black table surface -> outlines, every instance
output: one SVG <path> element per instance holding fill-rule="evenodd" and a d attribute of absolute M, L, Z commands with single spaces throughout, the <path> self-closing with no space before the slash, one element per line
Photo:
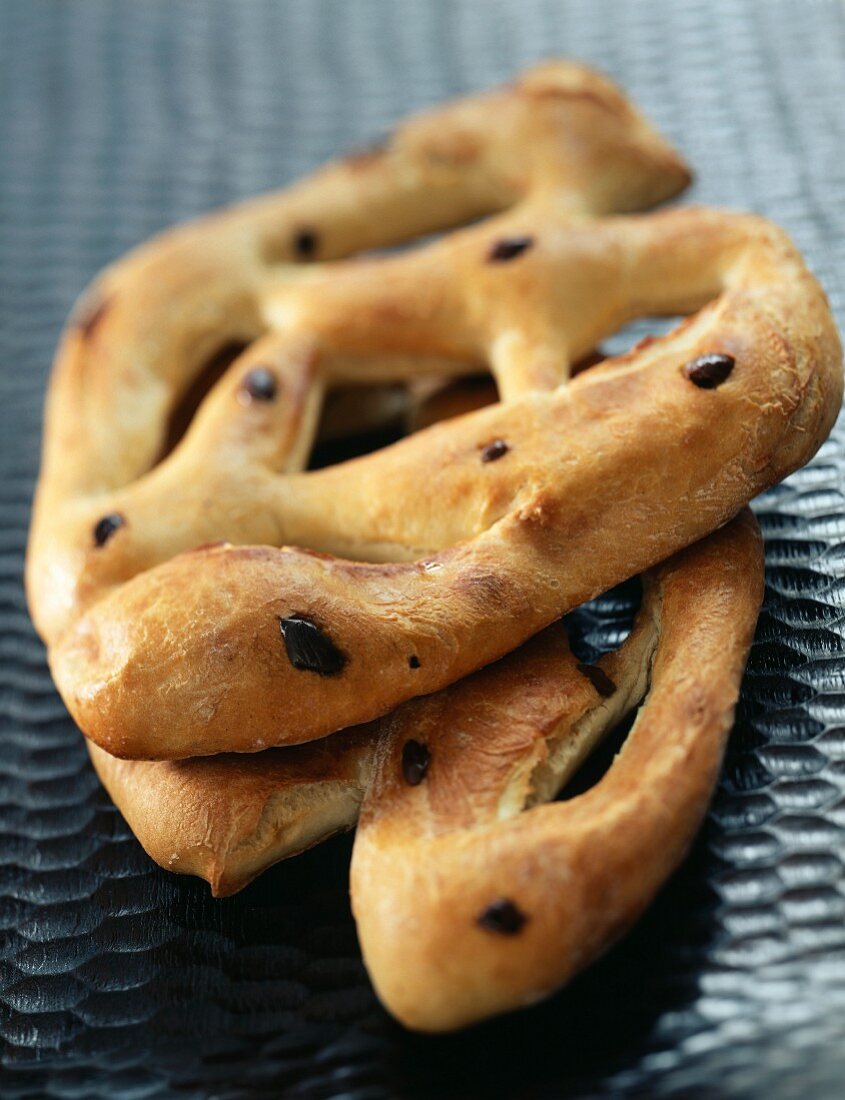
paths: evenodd
<path fill-rule="evenodd" d="M 839 2 L 536 0 L 3 0 L 0 13 L 0 1032 L 3 1045 L 0 1096 L 33 1098 L 288 1097 L 342 1100 L 668 1096 L 827 1099 L 845 1093 L 845 611 L 844 435 L 838 430 L 810 466 L 756 503 L 767 541 L 767 597 L 719 790 L 699 843 L 634 933 L 595 967 L 546 1004 L 454 1037 L 414 1038 L 389 1020 L 376 1003 L 361 964 L 347 898 L 348 837 L 276 868 L 236 898 L 214 902 L 203 883 L 168 875 L 151 864 L 97 784 L 77 732 L 54 691 L 24 604 L 21 574 L 45 383 L 60 326 L 75 296 L 102 265 L 164 225 L 222 203 L 285 183 L 347 147 L 365 145 L 410 109 L 502 80 L 535 58 L 557 53 L 589 60 L 616 78 L 684 151 L 698 172 L 691 199 L 760 211 L 788 227 L 824 284 L 842 320 L 845 303 L 845 8 Z M 600 646 L 625 608 L 624 591 L 581 619 L 589 641 Z"/>

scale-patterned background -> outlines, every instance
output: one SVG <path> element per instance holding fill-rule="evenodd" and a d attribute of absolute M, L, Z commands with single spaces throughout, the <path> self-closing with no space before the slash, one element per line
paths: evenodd
<path fill-rule="evenodd" d="M 699 175 L 693 198 L 762 211 L 788 226 L 845 318 L 845 7 L 836 2 L 634 2 L 543 0 L 5 0 L 0 7 L 0 955 L 0 1031 L 4 1044 L 0 1095 L 7 1097 L 304 1097 L 352 1100 L 646 1096 L 839 1098 L 845 1073 L 845 628 L 844 434 L 836 434 L 812 465 L 758 505 L 767 538 L 768 592 L 720 791 L 699 845 L 632 937 L 549 1004 L 457 1037 L 430 1040 L 406 1035 L 377 1009 L 360 962 L 346 896 L 347 837 L 277 869 L 234 900 L 212 902 L 203 884 L 168 876 L 152 867 L 96 784 L 79 739 L 50 684 L 42 649 L 28 622 L 20 583 L 29 501 L 36 471 L 43 390 L 59 327 L 77 293 L 101 265 L 166 223 L 294 178 L 345 147 L 366 144 L 407 110 L 504 79 L 529 60 L 555 52 L 589 59 L 616 77 L 691 159 Z"/>

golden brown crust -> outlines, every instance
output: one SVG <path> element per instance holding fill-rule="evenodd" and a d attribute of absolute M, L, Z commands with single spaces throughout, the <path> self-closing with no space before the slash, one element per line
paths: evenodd
<path fill-rule="evenodd" d="M 681 859 L 701 821 L 717 774 L 763 592 L 762 544 L 755 521 L 747 510 L 728 526 L 654 571 L 638 625 L 628 644 L 602 664 L 617 690 L 604 700 L 569 677 L 538 691 L 538 710 L 521 711 L 526 676 L 543 670 L 528 647 L 472 678 L 489 701 L 483 737 L 474 736 L 480 708 L 461 684 L 438 696 L 407 703 L 385 730 L 356 838 L 352 870 L 352 901 L 366 964 L 381 1001 L 407 1026 L 428 1032 L 453 1029 L 545 997 L 591 961 L 630 926 Z M 593 716 L 602 724 L 638 700 L 636 684 L 651 637 L 653 648 L 648 695 L 624 747 L 603 779 L 589 791 L 568 801 L 522 810 L 532 799 L 530 778 L 555 755 L 549 729 L 564 747 L 576 742 Z M 424 778 L 411 787 L 402 771 L 403 750 L 409 736 L 421 740 L 429 761 Z M 509 703 L 527 719 L 514 735 L 506 714 Z M 565 754 L 554 771 L 558 785 L 570 772 Z M 556 786 L 547 782 L 543 797 L 551 797 Z M 499 669 L 513 673 L 509 686 Z"/>
<path fill-rule="evenodd" d="M 675 333 L 618 362 L 610 359 L 549 394 L 533 393 L 428 429 L 378 454 L 303 476 L 249 475 L 251 515 L 274 531 L 264 539 L 311 545 L 335 554 L 417 561 L 364 564 L 287 548 L 225 546 L 172 559 L 103 596 L 51 649 L 53 674 L 75 718 L 90 737 L 117 755 L 175 757 L 303 741 L 377 717 L 412 695 L 433 691 L 489 662 L 585 599 L 664 558 L 725 522 L 751 498 L 807 460 L 829 431 L 841 396 L 841 350 L 823 294 L 782 232 L 755 217 L 680 210 L 576 228 L 556 258 L 570 264 L 581 233 L 597 258 L 608 244 L 614 272 L 635 273 L 638 302 L 673 312 L 724 290 L 715 302 Z M 140 546 L 160 555 L 167 538 L 180 537 L 179 516 L 197 514 L 190 502 L 199 478 L 182 469 L 166 494 L 167 464 L 135 487 L 131 515 L 139 526 L 110 551 L 108 568 L 116 568 Z M 293 668 L 280 641 L 279 621 L 298 614 L 314 621 L 347 660 L 341 673 L 328 678 Z M 218 535 L 251 526 L 234 496 L 245 496 L 243 467 L 236 483 L 220 471 L 211 515 Z M 701 389 L 683 373 L 684 363 L 714 352 L 732 357 L 736 368 L 718 389 Z M 504 459 L 484 464 L 484 450 L 497 439 L 508 443 Z M 205 426 L 202 413 L 188 441 L 196 446 Z M 334 284 L 328 271 L 314 279 L 314 290 Z M 602 334 L 591 329 L 585 347 Z"/>
<path fill-rule="evenodd" d="M 36 500 L 27 563 L 27 591 L 35 622 L 54 652 L 54 668 L 70 668 L 55 647 L 83 613 L 134 575 L 197 545 L 221 541 L 275 545 L 289 540 L 278 513 L 291 478 L 307 459 L 326 385 L 399 380 L 427 372 L 447 375 L 481 369 L 483 350 L 470 316 L 454 341 L 424 317 L 440 296 L 448 317 L 451 307 L 435 284 L 421 316 L 433 338 L 420 337 L 420 315 L 402 294 L 370 294 L 383 269 L 379 261 L 359 261 L 347 271 L 302 267 L 300 260 L 328 260 L 511 208 L 547 208 L 554 218 L 582 217 L 648 206 L 680 190 L 690 178 L 685 165 L 610 82 L 581 66 L 560 62 L 538 66 L 508 87 L 434 110 L 401 126 L 384 151 L 346 159 L 279 195 L 259 199 L 165 234 L 109 268 L 82 299 L 61 342 L 48 400 L 43 467 Z M 213 387 L 186 436 L 160 461 L 175 441 L 173 428 L 210 356 L 236 344 L 252 344 Z M 255 366 L 273 373 L 280 400 L 243 400 L 242 380 Z M 513 214 L 503 214 L 458 247 L 447 245 L 444 255 L 467 256 L 510 226 Z M 334 329 L 315 302 L 346 284 L 353 293 Z M 149 708 L 113 681 L 127 713 L 126 751 L 134 755 L 131 713 Z M 389 557 L 410 555 L 387 529 L 368 536 Z M 201 723 L 217 703 L 209 699 L 185 710 Z M 524 380 L 509 370 L 511 391 L 532 383 L 533 368 Z M 300 531 L 295 541 L 325 543 L 318 524 L 312 539 Z M 357 314 L 354 298 L 370 295 L 366 316 Z M 371 348 L 374 327 L 385 331 L 385 344 Z M 549 367 L 541 367 L 534 383 L 549 385 Z M 107 734 L 99 743 L 118 753 L 122 747 Z M 438 262 L 436 248 L 420 255 L 423 263 Z M 319 509 L 322 525 L 333 506 L 329 498 Z M 319 489 L 319 476 L 309 475 L 301 483 Z M 73 712 L 87 726 L 84 703 Z M 565 356 L 552 374 L 565 377 Z M 259 747 L 260 730 L 249 745 Z"/>
<path fill-rule="evenodd" d="M 353 824 L 366 791 L 364 813 L 353 857 L 353 900 L 367 966 L 385 1006 L 409 1026 L 424 1030 L 448 1030 L 545 996 L 587 963 L 632 923 L 679 860 L 700 822 L 714 782 L 762 592 L 762 552 L 757 526 L 747 512 L 724 529 L 651 573 L 634 632 L 621 649 L 598 662 L 603 677 L 577 664 L 558 623 L 506 658 L 436 695 L 410 701 L 377 728 L 363 727 L 302 747 L 176 762 L 121 761 L 89 745 L 100 776 L 149 854 L 168 869 L 206 877 L 218 897 L 236 891 L 267 866 Z M 651 678 L 647 701 L 620 757 L 596 788 L 572 801 L 544 807 L 614 721 L 641 700 Z M 504 901 L 526 920 L 516 932 L 508 931 Z M 410 756 L 411 773 L 404 758 L 408 741 L 422 748 Z M 497 919 L 479 924 L 492 907 Z"/>
<path fill-rule="evenodd" d="M 267 867 L 355 824 L 368 787 L 364 846 L 381 843 L 389 820 L 409 830 L 412 858 L 421 839 L 417 832 L 433 835 L 478 832 L 554 795 L 616 720 L 643 698 L 656 645 L 664 578 L 672 576 L 672 592 L 700 593 L 694 605 L 684 608 L 694 638 L 698 617 L 728 634 L 725 623 L 707 619 L 711 607 L 744 571 L 744 600 L 738 602 L 738 622 L 741 639 L 762 581 L 752 522 L 746 516 L 712 539 L 718 551 L 681 556 L 679 564 L 660 567 L 646 583 L 646 595 L 633 632 L 620 650 L 600 660 L 597 691 L 595 670 L 579 665 L 570 651 L 562 623 L 553 625 L 509 656 L 438 694 L 410 701 L 381 722 L 342 732 L 308 745 L 172 762 L 119 760 L 89 742 L 89 750 L 100 778 L 149 855 L 168 870 L 206 878 L 216 897 L 236 892 Z M 420 793 L 413 796 L 399 777 L 403 747 L 410 740 L 426 747 L 433 760 Z M 407 904 L 386 886 L 386 905 Z"/>
<path fill-rule="evenodd" d="M 128 761 L 115 758 L 89 741 L 88 748 L 98 776 L 149 856 L 169 871 L 196 875 L 208 881 L 215 897 L 235 893 L 269 866 L 354 826 L 372 766 L 375 730 L 345 731 L 310 745 L 247 755 L 207 757 L 183 761 Z"/>
<path fill-rule="evenodd" d="M 163 452 L 172 413 L 208 359 L 221 348 L 252 341 L 274 328 L 286 330 L 285 301 L 312 280 L 314 269 L 301 261 L 324 261 L 400 241 L 510 207 L 528 194 L 551 202 L 563 216 L 645 208 L 683 189 L 690 176 L 685 164 L 606 79 L 580 65 L 560 62 L 537 67 L 508 87 L 435 109 L 401 126 L 382 155 L 334 164 L 289 189 L 212 215 L 159 236 L 108 268 L 82 298 L 62 338 L 48 397 L 43 463 L 27 564 L 28 597 L 38 629 L 50 644 L 101 592 L 178 551 L 223 536 L 239 542 L 275 542 L 275 518 L 262 523 L 232 504 L 229 489 L 238 482 L 242 491 L 268 470 L 294 470 L 308 453 L 309 424 L 320 404 L 322 384 L 345 371 L 343 361 L 309 366 L 318 332 L 261 341 L 246 359 L 279 359 L 280 385 L 292 388 L 272 410 L 258 408 L 234 418 L 229 410 L 239 371 L 218 389 L 216 418 L 209 409 L 205 448 L 198 438 L 173 462 L 145 478 Z M 141 542 L 106 557 L 93 552 L 91 530 L 102 515 L 131 506 L 140 510 L 131 537 Z M 448 374 L 467 365 L 392 358 L 380 348 L 382 363 L 351 365 L 357 382 L 441 368 Z M 165 501 L 181 481 L 168 521 L 146 525 L 149 496 Z M 218 487 L 227 494 L 223 506 L 204 514 L 196 493 L 184 492 L 186 475 L 207 496 Z M 372 314 L 401 319 L 402 303 L 372 301 Z M 237 434 L 248 430 L 259 437 L 247 454 L 237 447 Z M 207 470 L 208 448 L 227 451 Z M 301 434 L 303 447 L 290 449 L 289 434 Z M 541 86 L 554 95 L 537 96 Z"/>
<path fill-rule="evenodd" d="M 841 398 L 841 350 L 824 296 L 784 233 L 758 218 L 691 209 L 646 216 L 594 216 L 645 205 L 678 189 L 688 177 L 681 163 L 610 84 L 579 66 L 546 65 L 501 92 L 452 105 L 403 127 L 385 154 L 333 168 L 289 192 L 181 229 L 139 250 L 105 274 L 82 317 L 62 340 L 48 404 L 45 452 L 28 556 L 28 594 L 61 695 L 85 733 L 108 752 L 131 758 L 175 758 L 296 743 L 372 719 L 416 695 L 437 690 L 500 656 L 586 598 L 652 565 L 730 519 L 749 499 L 808 459 L 828 432 Z M 426 430 L 382 452 L 320 471 L 302 473 L 327 383 L 464 373 L 489 361 L 503 402 Z M 420 230 L 422 214 L 445 226 L 478 212 L 507 211 L 408 254 L 299 268 L 267 259 L 280 225 L 290 247 L 327 257 Z M 224 340 L 251 340 L 268 329 L 215 384 L 181 443 L 153 470 L 171 409 L 209 350 Z M 631 316 L 705 308 L 667 338 L 566 381 L 571 363 Z M 715 352 L 736 365 L 718 389 L 701 389 L 682 370 L 692 359 Z M 299 668 L 285 623 L 309 630 L 328 662 L 317 671 Z M 269 374 L 278 400 L 250 399 L 247 388 L 257 368 Z M 328 235 L 317 250 L 315 222 L 304 213 L 321 211 Z"/>
<path fill-rule="evenodd" d="M 688 846 L 712 790 L 762 592 L 760 533 L 743 504 L 809 458 L 828 432 L 841 400 L 841 348 L 824 296 L 783 232 L 759 218 L 698 209 L 631 217 L 684 187 L 688 169 L 613 85 L 583 67 L 554 62 L 533 69 L 508 88 L 446 106 L 403 125 L 386 148 L 353 155 L 295 187 L 170 232 L 112 266 L 82 300 L 60 345 L 47 407 L 44 456 L 27 561 L 27 592 L 59 689 L 86 735 L 97 771 L 148 852 L 165 867 L 206 877 L 216 894 L 235 892 L 265 867 L 353 824 L 365 799 L 353 864 L 353 902 L 367 964 L 382 1001 L 411 1028 L 448 1030 L 546 995 L 597 955 L 636 918 Z M 366 415 L 406 415 L 413 402 L 396 388 L 404 381 L 415 393 L 418 434 L 379 454 L 304 474 L 328 387 L 376 383 Z M 593 668 L 576 662 L 557 617 L 616 582 L 646 569 L 644 602 L 630 638 Z M 639 703 L 649 693 L 624 750 L 599 785 L 568 803 L 544 806 L 618 717 Z M 701 311 L 666 337 L 580 374 L 581 357 L 631 317 Z M 341 260 L 348 255 L 483 216 L 493 216 L 409 254 Z M 486 409 L 487 394 L 441 382 L 490 368 L 502 402 Z M 324 431 L 348 431 L 347 397 Z"/>

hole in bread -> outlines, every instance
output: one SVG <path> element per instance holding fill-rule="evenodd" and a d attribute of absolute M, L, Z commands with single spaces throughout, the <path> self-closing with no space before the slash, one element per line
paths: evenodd
<path fill-rule="evenodd" d="M 416 385 L 411 385 L 412 407 L 409 422 L 409 431 L 418 431 L 436 423 L 469 413 L 498 401 L 498 390 L 492 376 L 488 374 L 474 374 L 446 380 L 434 379 L 420 379 Z"/>
<path fill-rule="evenodd" d="M 337 386 L 329 392 L 323 406 L 315 443 L 308 465 L 309 470 L 325 468 L 381 449 L 412 433 L 494 403 L 499 399 L 496 384 L 489 373 L 475 373 L 453 378 L 418 377 L 405 384 L 364 386 Z M 643 317 L 629 324 L 571 364 L 571 374 L 576 375 L 597 365 L 607 358 L 625 353 L 647 338 L 658 338 L 668 333 L 683 317 Z"/>
<path fill-rule="evenodd" d="M 493 758 L 500 773 L 495 813 L 501 820 L 560 797 L 569 798 L 588 789 L 603 776 L 631 725 L 625 721 L 628 710 L 639 702 L 647 687 L 650 663 L 656 639 L 652 615 L 646 614 L 634 625 L 641 602 L 640 585 L 636 579 L 577 609 L 545 632 L 543 645 L 565 663 L 558 665 L 551 688 L 541 660 L 539 676 L 534 680 L 529 667 L 524 673 L 525 697 L 533 702 L 527 713 L 540 715 L 546 702 L 551 706 L 542 721 L 491 723 L 484 736 L 484 772 Z M 565 690 L 563 708 L 557 711 L 559 687 Z M 560 645 L 565 631 L 571 656 Z M 607 654 L 614 654 L 611 663 L 600 663 Z M 614 653 L 625 642 L 625 652 Z"/>
<path fill-rule="evenodd" d="M 642 590 L 639 578 L 635 576 L 591 601 L 582 605 L 567 615 L 564 619 L 572 651 L 579 661 L 588 664 L 594 664 L 602 655 L 617 650 L 630 634 L 636 614 L 641 602 Z"/>
<path fill-rule="evenodd" d="M 213 387 L 222 377 L 235 359 L 245 351 L 248 346 L 247 342 L 231 340 L 225 343 L 211 356 L 197 373 L 170 412 L 166 428 L 164 441 L 157 462 L 160 462 L 172 452 L 184 436 L 202 402 Z"/>
<path fill-rule="evenodd" d="M 604 777 L 624 743 L 636 717 L 636 710 L 626 717 L 607 733 L 601 742 L 586 759 L 581 766 L 557 794 L 555 801 L 565 801 L 581 795 L 593 787 Z"/>
<path fill-rule="evenodd" d="M 673 315 L 669 316 L 643 316 L 623 326 L 602 341 L 602 351 L 607 358 L 623 355 L 634 350 L 646 341 L 662 338 L 668 334 L 678 325 L 687 319 L 684 315 Z"/>
<path fill-rule="evenodd" d="M 330 390 L 324 403 L 308 468 L 313 470 L 336 464 L 377 450 L 438 422 L 473 411 L 498 400 L 497 388 L 489 375 L 471 375 L 455 379 L 421 378 L 410 381 L 407 385 L 339 386 Z"/>
<path fill-rule="evenodd" d="M 307 469 L 319 469 L 376 451 L 397 441 L 407 434 L 410 403 L 408 387 L 401 385 L 339 386 L 330 390 L 323 404 L 314 444 Z"/>
<path fill-rule="evenodd" d="M 639 578 L 632 578 L 572 612 L 565 619 L 571 649 L 579 661 L 593 665 L 602 655 L 617 650 L 628 637 L 641 602 L 642 591 Z M 557 800 L 567 800 L 583 793 L 598 783 L 607 771 L 629 732 L 635 716 L 634 712 L 624 718 L 608 731 L 599 743 L 557 794 Z"/>

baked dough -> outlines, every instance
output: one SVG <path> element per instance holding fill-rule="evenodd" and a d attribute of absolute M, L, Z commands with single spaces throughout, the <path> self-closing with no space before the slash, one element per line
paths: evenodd
<path fill-rule="evenodd" d="M 208 882 L 215 897 L 233 894 L 274 863 L 297 854 L 338 833 L 354 827 L 375 758 L 377 730 L 369 725 L 305 745 L 268 750 L 257 754 L 229 754 L 179 761 L 132 761 L 116 758 L 88 741 L 88 749 L 99 778 L 148 855 L 168 871 L 199 876 Z"/>
<path fill-rule="evenodd" d="M 365 962 L 379 996 L 390 1012 L 410 1028 L 427 1031 L 451 1030 L 546 997 L 628 930 L 684 856 L 702 820 L 715 783 L 763 593 L 763 553 L 757 525 L 748 510 L 725 528 L 651 572 L 635 629 L 620 649 L 600 661 L 602 696 L 580 672 L 554 627 L 509 657 L 436 696 L 410 701 L 385 723 L 375 775 L 366 795 L 354 847 L 351 880 L 353 907 Z M 587 792 L 564 802 L 536 805 L 555 794 L 603 731 L 642 696 L 648 679 L 648 693 L 622 749 L 603 778 Z M 412 737 L 414 759 L 426 761 L 424 777 L 411 784 L 404 763 Z"/>
<path fill-rule="evenodd" d="M 400 352 L 345 344 L 315 352 L 321 333 L 303 335 L 283 314 L 324 265 L 302 267 L 302 260 L 328 260 L 525 203 L 542 203 L 564 219 L 646 207 L 680 190 L 690 178 L 686 167 L 612 84 L 579 65 L 552 63 L 534 68 L 512 86 L 435 110 L 402 126 L 383 151 L 351 157 L 286 191 L 165 234 L 107 270 L 82 300 L 61 343 L 48 401 L 43 468 L 37 494 L 27 564 L 27 589 L 34 620 L 51 649 L 87 608 L 139 572 L 199 544 L 218 541 L 275 545 L 286 538 L 264 494 L 279 495 L 307 458 L 326 385 L 389 383 L 430 372 L 446 375 L 484 369 L 483 349 L 411 346 Z M 197 382 L 210 358 L 219 380 L 202 403 Z M 177 439 L 187 406 L 200 409 L 184 440 Z M 227 371 L 234 348 L 259 338 Z M 217 705 L 208 697 L 194 715 L 201 722 Z M 516 257 L 492 259 L 491 266 L 506 268 Z M 408 555 L 408 548 L 384 546 L 388 555 Z M 120 748 L 109 735 L 99 740 L 114 752 Z M 161 652 L 160 669 L 169 666 L 172 655 Z M 324 473 L 299 478 L 317 485 Z M 137 696 L 125 714 L 144 706 Z M 250 745 L 261 747 L 260 731 Z"/>
<path fill-rule="evenodd" d="M 439 689 L 499 657 L 576 605 L 705 535 L 813 454 L 831 426 L 841 398 L 841 349 L 824 296 L 784 233 L 758 218 L 691 209 L 641 216 L 596 216 L 647 205 L 680 189 L 689 177 L 684 165 L 612 85 L 582 67 L 543 65 L 500 92 L 453 104 L 404 126 L 384 152 L 351 159 L 282 194 L 213 216 L 145 245 L 102 275 L 62 340 L 48 400 L 44 458 L 28 553 L 27 590 L 58 688 L 83 732 L 110 753 L 128 758 L 173 759 L 308 741 L 382 715 L 408 698 Z M 371 456 L 303 474 L 326 384 L 466 373 L 490 366 L 503 402 L 427 429 Z M 567 380 L 570 365 L 632 316 L 700 309 L 700 313 L 664 339 Z M 253 341 L 213 386 L 185 435 L 159 464 L 175 409 L 211 351 L 235 340 Z M 301 267 L 290 259 L 335 256 L 508 207 L 504 212 L 407 254 Z"/>
<path fill-rule="evenodd" d="M 437 108 L 402 124 L 383 148 L 347 157 L 285 190 L 218 212 L 158 236 L 107 268 L 81 298 L 62 337 L 48 394 L 43 455 L 27 562 L 27 589 L 34 622 L 50 646 L 105 591 L 181 550 L 222 538 L 238 543 L 279 544 L 275 508 L 262 516 L 264 492 L 286 493 L 287 480 L 268 475 L 300 469 L 310 448 L 311 431 L 326 383 L 397 381 L 429 370 L 446 375 L 485 368 L 483 346 L 433 331 L 430 351 L 403 338 L 401 352 L 380 343 L 371 322 L 402 328 L 402 310 L 414 321 L 414 300 L 394 295 L 372 302 L 367 317 L 347 317 L 338 344 L 315 355 L 325 326 L 309 333 L 310 319 L 285 316 L 286 303 L 299 310 L 297 288 L 309 286 L 326 261 L 401 242 L 528 203 L 549 206 L 557 220 L 644 209 L 678 193 L 690 179 L 686 165 L 611 82 L 577 63 L 551 62 L 534 67 L 509 86 Z M 212 360 L 217 371 L 234 350 L 259 340 L 220 381 L 182 445 L 160 464 L 173 442 L 173 424 Z M 278 401 L 246 401 L 239 382 L 256 363 L 277 370 Z M 352 263 L 365 277 L 362 292 L 395 269 L 390 260 Z M 508 214 L 469 234 L 483 250 L 512 224 Z M 118 514 L 125 522 L 106 550 L 93 537 L 99 522 Z M 511 282 L 514 268 L 506 262 L 491 265 L 494 283 Z M 304 292 L 318 318 L 321 289 Z M 472 269 L 484 268 L 483 258 L 466 249 Z"/>
<path fill-rule="evenodd" d="M 304 745 L 252 754 L 230 754 L 180 761 L 132 761 L 115 758 L 89 741 L 91 758 L 104 785 L 149 855 L 168 870 L 197 875 L 208 881 L 215 897 L 234 893 L 269 866 L 355 825 L 367 789 L 365 850 L 377 846 L 390 814 L 380 808 L 400 803 L 414 817 L 409 832 L 464 832 L 511 816 L 530 804 L 554 797 L 610 727 L 643 699 L 659 637 L 668 636 L 661 600 L 668 577 L 672 592 L 685 591 L 691 644 L 695 644 L 698 619 L 705 629 L 723 631 L 723 654 L 748 640 L 762 587 L 762 555 L 755 523 L 748 512 L 710 539 L 716 549 L 693 552 L 653 571 L 633 633 L 620 649 L 597 662 L 604 696 L 593 686 L 594 669 L 580 667 L 570 651 L 563 623 L 553 625 L 509 656 L 438 694 L 410 701 L 387 718 Z M 423 814 L 401 776 L 401 754 L 408 740 L 421 744 L 436 761 Z M 713 617 L 710 609 L 729 598 L 734 600 L 738 643 L 725 616 Z M 735 676 L 711 684 L 713 690 L 735 691 Z M 389 902 L 399 917 L 412 895 Z M 379 885 L 397 881 L 378 872 L 371 880 Z M 434 853 L 420 865 L 423 875 L 433 868 Z"/>
<path fill-rule="evenodd" d="M 696 209 L 557 224 L 536 206 L 511 215 L 538 243 L 508 266 L 484 260 L 502 230 L 482 224 L 407 256 L 325 268 L 279 297 L 291 306 L 284 335 L 269 336 L 234 365 L 201 409 L 183 444 L 168 461 L 109 503 L 126 522 L 103 547 L 88 551 L 101 577 L 113 568 L 120 579 L 160 556 L 169 559 L 102 594 L 50 647 L 51 669 L 69 709 L 86 735 L 113 754 L 133 758 L 176 758 L 302 742 L 381 716 L 410 697 L 438 690 L 506 653 L 570 609 L 706 535 L 736 514 L 744 504 L 809 459 L 829 432 L 841 400 L 841 347 L 824 295 L 783 232 L 757 217 Z M 375 454 L 319 471 L 279 476 L 273 469 L 282 444 L 314 395 L 296 382 L 321 356 L 346 330 L 360 350 L 434 353 L 441 339 L 487 346 L 505 401 L 427 429 Z M 531 367 L 578 357 L 630 315 L 702 310 L 668 336 L 592 368 L 550 391 Z M 290 401 L 241 403 L 238 398 L 258 362 L 271 363 Z M 182 542 L 211 535 L 264 545 L 215 546 L 171 557 Z M 304 659 L 287 632 L 310 634 Z"/>
<path fill-rule="evenodd" d="M 109 268 L 81 302 L 60 346 L 47 407 L 44 456 L 27 561 L 27 593 L 61 693 L 85 733 L 97 771 L 144 846 L 165 867 L 206 877 L 216 895 L 234 892 L 272 863 L 361 820 L 353 858 L 352 897 L 365 960 L 384 1005 L 411 1028 L 444 1031 L 546 996 L 628 928 L 684 854 L 712 792 L 762 594 L 762 550 L 746 501 L 809 459 L 828 432 L 842 399 L 841 348 L 824 296 L 783 231 L 756 217 L 697 208 L 632 215 L 680 191 L 690 177 L 684 164 L 612 84 L 581 66 L 550 62 L 499 91 L 452 104 L 403 125 L 385 149 L 356 155 L 285 191 L 167 233 Z M 631 637 L 593 667 L 573 658 L 559 616 L 635 573 L 644 573 L 645 597 Z M 374 455 L 304 473 L 328 388 L 368 385 L 372 396 L 349 420 L 349 390 L 323 427 L 330 436 L 411 412 L 415 435 Z M 597 741 L 648 693 L 621 755 L 594 789 L 565 802 L 547 806 Z M 596 344 L 635 316 L 698 312 L 666 337 L 582 370 Z M 486 220 L 399 256 L 344 257 L 487 216 Z M 488 409 L 484 380 L 471 391 L 448 380 L 491 371 L 501 401 Z"/>
<path fill-rule="evenodd" d="M 168 870 L 201 875 L 217 897 L 237 891 L 268 866 L 353 825 L 365 803 L 352 857 L 352 899 L 364 957 L 377 992 L 389 1011 L 411 1028 L 435 1032 L 452 1029 L 536 1000 L 560 986 L 627 930 L 681 859 L 701 822 L 716 778 L 762 596 L 763 556 L 758 527 L 747 509 L 733 523 L 649 573 L 633 632 L 619 649 L 586 668 L 571 655 L 563 625 L 555 624 L 509 656 L 435 695 L 411 700 L 386 719 L 303 746 L 174 762 L 121 760 L 88 743 L 98 773 L 146 851 Z M 645 703 L 613 767 L 595 787 L 570 801 L 540 807 L 561 789 L 600 740 L 645 695 Z"/>

